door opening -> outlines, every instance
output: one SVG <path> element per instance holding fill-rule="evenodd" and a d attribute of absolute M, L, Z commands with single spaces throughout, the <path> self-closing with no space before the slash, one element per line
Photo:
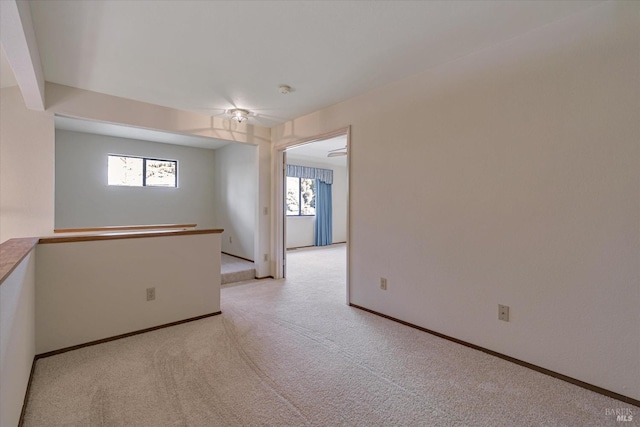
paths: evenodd
<path fill-rule="evenodd" d="M 336 263 L 344 266 L 344 272 L 347 304 L 349 300 L 348 248 L 349 236 L 349 128 L 308 140 L 289 144 L 278 151 L 279 163 L 282 167 L 277 184 L 279 212 L 277 220 L 280 229 L 278 234 L 277 255 L 280 261 L 277 265 L 277 276 L 285 277 L 296 272 L 306 272 L 305 267 L 295 263 L 302 263 L 313 258 L 315 265 L 323 257 L 327 257 L 327 267 L 335 268 Z"/>

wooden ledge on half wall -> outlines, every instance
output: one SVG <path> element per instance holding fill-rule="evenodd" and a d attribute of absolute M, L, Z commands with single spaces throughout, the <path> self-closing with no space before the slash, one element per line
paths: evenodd
<path fill-rule="evenodd" d="M 157 237 L 176 236 L 206 234 L 220 234 L 225 230 L 221 229 L 159 229 L 142 229 L 119 231 L 110 231 L 101 233 L 89 234 L 79 234 L 67 236 L 53 237 L 44 237 L 39 239 L 39 244 L 64 243 L 75 242 L 110 240 L 142 238 Z"/>
<path fill-rule="evenodd" d="M 54 229 L 54 234 L 67 233 L 103 232 L 122 231 L 158 230 L 166 229 L 177 230 L 195 229 L 198 224 L 157 224 L 153 225 L 141 225 L 119 226 L 108 226 L 92 227 L 76 228 Z"/>
<path fill-rule="evenodd" d="M 0 244 L 0 286 L 4 281 L 30 252 L 38 244 L 39 238 L 35 237 L 30 237 L 28 238 L 16 238 L 8 240 Z"/>

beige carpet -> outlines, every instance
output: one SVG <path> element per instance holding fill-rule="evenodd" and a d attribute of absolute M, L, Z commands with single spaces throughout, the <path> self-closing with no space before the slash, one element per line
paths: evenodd
<path fill-rule="evenodd" d="M 226 284 L 236 282 L 250 280 L 256 278 L 254 263 L 234 256 L 222 253 L 221 256 L 221 284 Z"/>
<path fill-rule="evenodd" d="M 380 426 L 586 426 L 629 425 L 634 423 L 616 423 L 615 416 L 605 415 L 608 408 L 637 408 L 510 363 L 345 305 L 344 245 L 327 249 L 298 250 L 288 253 L 288 280 L 265 280 L 227 287 L 222 290 L 222 315 L 59 355 L 38 361 L 25 420 L 25 426 Z"/>

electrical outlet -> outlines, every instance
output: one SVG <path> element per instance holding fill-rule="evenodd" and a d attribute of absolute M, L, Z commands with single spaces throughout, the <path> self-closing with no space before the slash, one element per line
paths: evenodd
<path fill-rule="evenodd" d="M 229 236 L 228 241 L 229 239 L 229 244 L 232 244 L 232 236 Z"/>
<path fill-rule="evenodd" d="M 499 305 L 499 314 L 498 319 L 501 320 L 509 322 L 509 307 L 505 305 Z"/>
<path fill-rule="evenodd" d="M 387 279 L 383 277 L 381 277 L 380 280 L 380 289 L 383 290 L 387 290 Z"/>
<path fill-rule="evenodd" d="M 151 287 L 153 288 L 147 288 L 146 291 L 146 297 L 147 301 L 150 301 L 155 300 L 155 287 Z"/>
<path fill-rule="evenodd" d="M 264 254 L 263 256 L 263 260 L 264 262 L 268 262 L 268 254 Z"/>
<path fill-rule="evenodd" d="M 268 215 L 268 207 L 263 207 L 263 215 Z"/>

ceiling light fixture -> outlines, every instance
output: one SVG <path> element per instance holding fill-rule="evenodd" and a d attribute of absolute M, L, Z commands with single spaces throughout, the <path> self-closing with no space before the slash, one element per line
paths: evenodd
<path fill-rule="evenodd" d="M 290 93 L 292 89 L 291 88 L 290 86 L 286 85 L 280 85 L 279 88 L 280 93 L 284 95 Z"/>
<path fill-rule="evenodd" d="M 228 114 L 232 117 L 230 118 L 240 123 L 244 122 L 243 121 L 248 119 L 251 113 L 247 110 L 243 109 L 233 109 L 228 111 Z"/>

